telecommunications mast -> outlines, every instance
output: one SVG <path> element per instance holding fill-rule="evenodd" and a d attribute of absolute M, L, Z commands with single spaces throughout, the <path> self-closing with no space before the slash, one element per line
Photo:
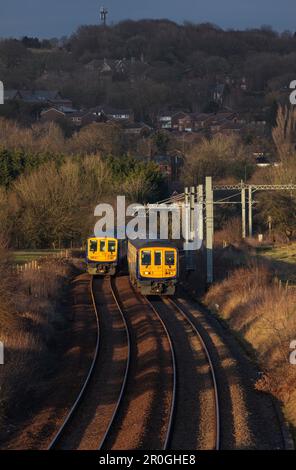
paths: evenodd
<path fill-rule="evenodd" d="M 101 23 L 105 26 L 106 26 L 107 20 L 108 11 L 103 5 L 100 9 L 100 17 Z"/>

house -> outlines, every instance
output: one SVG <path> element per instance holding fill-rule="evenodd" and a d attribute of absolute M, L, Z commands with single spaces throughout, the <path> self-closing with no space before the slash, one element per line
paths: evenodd
<path fill-rule="evenodd" d="M 236 113 L 228 112 L 217 112 L 219 113 L 212 114 L 209 118 L 207 122 L 207 127 L 209 131 L 213 134 L 220 132 L 225 126 L 232 124 L 236 124 L 237 122 L 237 117 Z"/>
<path fill-rule="evenodd" d="M 79 111 L 72 108 L 63 107 L 57 108 L 51 107 L 53 108 L 45 109 L 41 112 L 40 119 L 43 122 L 56 122 L 61 119 L 65 119 L 71 124 L 76 127 L 82 127 L 93 122 L 97 121 L 93 114 L 89 110 Z"/>
<path fill-rule="evenodd" d="M 97 121 L 96 117 L 95 117 L 91 111 L 85 110 L 87 111 L 77 111 L 66 115 L 66 118 L 73 126 L 82 127 Z"/>
<path fill-rule="evenodd" d="M 228 136 L 233 135 L 237 135 L 241 133 L 242 129 L 242 125 L 238 123 L 234 122 L 225 122 L 220 128 L 219 134 L 226 135 Z"/>
<path fill-rule="evenodd" d="M 15 89 L 8 90 L 4 88 L 4 102 L 9 101 L 14 101 L 21 100 L 21 95 L 19 91 Z"/>
<path fill-rule="evenodd" d="M 193 123 L 193 127 L 195 131 L 201 131 L 207 128 L 207 124 L 209 121 L 212 115 L 211 113 L 196 113 L 192 115 Z"/>
<path fill-rule="evenodd" d="M 145 78 L 148 66 L 142 56 L 140 60 L 133 57 L 129 59 L 124 58 L 112 59 L 94 59 L 84 65 L 84 69 L 97 73 L 99 80 L 105 81 L 122 80 L 128 80 L 133 81 L 136 77 L 140 77 Z"/>
<path fill-rule="evenodd" d="M 45 109 L 41 111 L 40 116 L 40 121 L 43 122 L 56 122 L 60 120 L 61 119 L 65 118 L 66 114 L 61 110 L 56 108 L 48 108 L 50 109 Z"/>
<path fill-rule="evenodd" d="M 134 114 L 132 110 L 130 109 L 119 109 L 113 108 L 107 105 L 102 105 L 91 109 L 91 112 L 100 120 L 109 120 L 113 121 L 122 122 L 127 121 L 134 122 Z"/>
<path fill-rule="evenodd" d="M 21 96 L 21 100 L 27 103 L 34 104 L 39 104 L 57 100 L 58 101 L 62 99 L 61 95 L 58 91 L 42 90 L 20 90 L 19 92 Z"/>
<path fill-rule="evenodd" d="M 212 115 L 211 114 L 201 113 L 188 113 L 178 119 L 178 131 L 181 132 L 197 132 L 202 130 L 206 128 L 207 127 L 207 123 Z"/>
<path fill-rule="evenodd" d="M 179 123 L 179 119 L 183 118 L 188 114 L 182 111 L 174 111 L 172 112 L 163 112 L 158 116 L 157 121 L 157 126 L 159 129 L 170 130 L 174 129 L 178 129 Z"/>
<path fill-rule="evenodd" d="M 214 102 L 221 106 L 223 105 L 226 95 L 229 94 L 229 86 L 226 84 L 219 83 L 214 86 L 211 91 L 211 97 Z"/>
<path fill-rule="evenodd" d="M 63 98 L 59 91 L 47 90 L 5 90 L 5 99 L 13 101 L 22 101 L 28 104 L 34 105 L 38 105 L 38 104 L 57 107 L 58 106 L 65 106 L 72 107 L 72 101 L 68 99 Z"/>
<path fill-rule="evenodd" d="M 192 114 L 188 113 L 178 119 L 178 131 L 181 132 L 192 132 L 194 127 L 193 118 L 192 119 Z"/>
<path fill-rule="evenodd" d="M 123 128 L 126 135 L 137 136 L 145 136 L 149 135 L 152 130 L 152 128 L 146 124 L 144 123 L 135 123 L 129 122 L 125 124 Z"/>

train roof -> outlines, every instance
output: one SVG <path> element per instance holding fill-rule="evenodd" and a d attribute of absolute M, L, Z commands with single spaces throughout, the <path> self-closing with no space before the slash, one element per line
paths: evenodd
<path fill-rule="evenodd" d="M 129 238 L 128 242 L 138 249 L 140 248 L 149 247 L 162 247 L 177 248 L 177 244 L 170 240 L 155 239 L 153 240 L 139 240 L 141 239 L 131 240 Z"/>

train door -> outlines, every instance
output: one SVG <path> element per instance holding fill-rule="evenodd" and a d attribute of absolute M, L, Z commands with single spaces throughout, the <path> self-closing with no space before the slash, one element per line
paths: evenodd
<path fill-rule="evenodd" d="M 154 251 L 154 260 L 153 258 L 154 266 L 153 265 L 154 276 L 156 278 L 162 278 L 164 275 L 164 267 L 163 258 L 164 252 L 162 249 L 158 249 Z"/>

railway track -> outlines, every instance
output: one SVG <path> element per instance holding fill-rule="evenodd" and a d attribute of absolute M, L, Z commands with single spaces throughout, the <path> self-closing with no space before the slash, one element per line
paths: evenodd
<path fill-rule="evenodd" d="M 63 423 L 50 444 L 48 449 L 87 449 L 146 448 L 154 435 L 154 443 L 150 445 L 152 449 L 187 448 L 200 448 L 191 442 L 189 437 L 200 432 L 197 413 L 192 408 L 188 422 L 186 414 L 187 405 L 190 401 L 184 390 L 191 390 L 190 375 L 198 375 L 193 351 L 197 347 L 192 343 L 187 351 L 180 349 L 183 340 L 175 336 L 173 332 L 181 321 L 188 326 L 184 334 L 197 338 L 207 362 L 199 364 L 199 368 L 208 368 L 207 373 L 211 375 L 212 382 L 215 412 L 215 431 L 211 425 L 210 438 L 215 434 L 214 444 L 209 448 L 219 449 L 220 429 L 218 392 L 214 369 L 210 355 L 200 333 L 179 305 L 171 299 L 153 301 L 136 293 L 128 284 L 127 298 L 130 302 L 133 297 L 129 294 L 134 293 L 134 302 L 130 305 L 124 303 L 121 298 L 123 290 L 120 284 L 118 290 L 112 278 L 91 279 L 90 290 L 97 327 L 97 339 L 93 357 L 85 380 L 77 397 Z M 137 397 L 133 396 L 138 387 L 138 377 L 145 372 L 146 360 L 141 365 L 141 350 L 139 340 L 147 330 L 147 324 L 138 324 L 139 312 L 146 304 L 148 322 L 155 322 L 150 334 L 155 336 L 154 342 L 158 345 L 159 351 L 151 352 L 152 370 L 159 369 L 152 382 L 146 384 L 150 392 L 142 392 L 149 403 L 152 394 L 159 408 L 158 412 L 150 403 L 145 412 L 142 398 L 138 414 L 137 411 Z M 127 430 L 131 429 L 132 423 L 139 427 L 137 435 L 143 434 L 140 443 L 133 439 L 129 440 Z M 198 408 L 197 384 L 193 384 L 190 400 L 193 407 Z M 167 317 L 172 317 L 172 309 L 179 316 L 174 329 Z M 163 361 L 162 366 L 158 366 L 157 361 Z M 153 321 L 149 310 L 154 312 Z M 185 370 L 189 376 L 183 378 Z M 148 354 L 144 349 L 143 358 Z M 209 440 L 209 433 L 205 439 Z M 163 414 L 160 420 L 159 413 Z"/>
<path fill-rule="evenodd" d="M 177 386 L 177 372 L 175 352 L 172 339 L 168 329 L 157 310 L 149 300 L 146 297 L 145 300 L 146 302 L 153 311 L 156 316 L 160 322 L 167 338 L 170 348 L 171 361 L 172 369 L 173 382 L 172 389 L 172 395 L 169 416 L 167 428 L 164 442 L 163 446 L 163 450 L 167 450 L 171 441 L 175 411 L 176 404 Z"/>
<path fill-rule="evenodd" d="M 218 389 L 215 372 L 211 356 L 201 334 L 198 329 L 178 303 L 170 298 L 160 298 L 156 300 L 146 299 L 151 308 L 158 315 L 171 339 L 172 344 L 177 353 L 175 364 L 176 390 L 175 395 L 179 399 L 174 403 L 167 440 L 171 445 L 173 449 L 184 448 L 214 449 L 218 450 L 220 446 L 220 415 Z M 180 333 L 180 326 L 182 322 L 184 327 L 184 338 Z M 185 347 L 186 334 L 190 343 Z M 198 397 L 202 397 L 202 403 L 198 404 Z M 183 412 L 189 402 L 188 412 Z M 196 339 L 200 346 L 199 351 Z M 202 390 L 203 385 L 207 392 Z M 174 310 L 175 316 L 171 316 Z M 199 383 L 193 377 L 196 376 Z M 199 406 L 199 412 L 195 411 Z M 185 420 L 185 426 L 181 426 Z M 199 423 L 204 422 L 202 427 Z M 210 423 L 204 421 L 208 419 Z"/>
<path fill-rule="evenodd" d="M 124 450 L 140 449 L 163 450 L 169 448 L 176 396 L 176 375 L 175 356 L 172 342 L 168 331 L 164 323 L 156 312 L 151 316 L 151 306 L 146 302 L 145 298 L 133 290 L 127 277 L 120 277 L 115 280 L 116 287 L 120 295 L 119 303 L 124 313 L 131 335 L 131 363 L 123 400 L 115 418 L 115 424 L 106 437 L 103 449 Z"/>
<path fill-rule="evenodd" d="M 113 424 L 124 394 L 130 363 L 130 336 L 126 321 L 118 301 L 111 278 L 102 278 L 96 279 L 90 278 L 90 293 L 94 310 L 97 332 L 96 345 L 88 372 L 77 397 L 60 428 L 52 440 L 48 448 L 49 450 L 58 449 L 102 449 Z"/>

